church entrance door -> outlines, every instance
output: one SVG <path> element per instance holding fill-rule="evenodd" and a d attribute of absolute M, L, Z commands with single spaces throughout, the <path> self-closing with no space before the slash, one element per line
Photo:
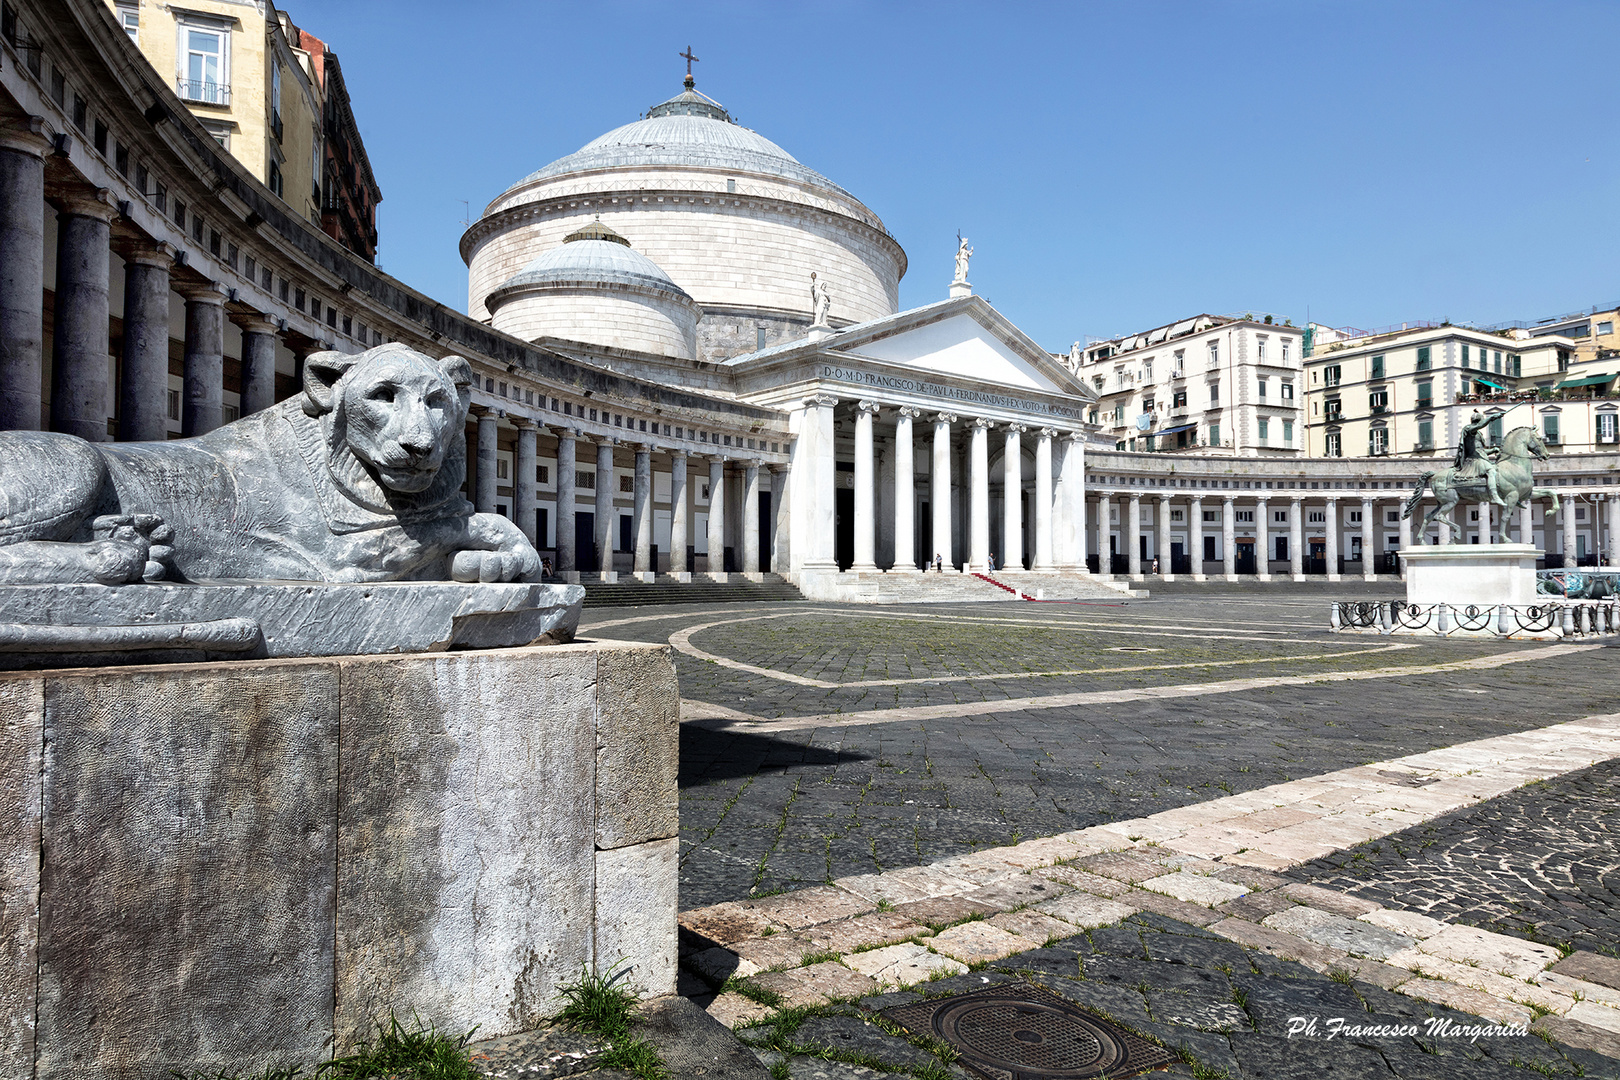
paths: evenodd
<path fill-rule="evenodd" d="M 840 488 L 835 491 L 836 516 L 835 521 L 835 557 L 840 571 L 848 569 L 853 563 L 854 519 L 854 490 L 846 488 Z"/>
<path fill-rule="evenodd" d="M 595 570 L 599 565 L 594 536 L 594 513 L 575 511 L 575 533 L 576 569 L 583 570 Z"/>

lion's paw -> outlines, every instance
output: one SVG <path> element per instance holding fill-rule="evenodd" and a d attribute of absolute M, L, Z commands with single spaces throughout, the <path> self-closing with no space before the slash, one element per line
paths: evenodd
<path fill-rule="evenodd" d="M 517 551 L 498 551 L 468 550 L 454 553 L 451 558 L 450 575 L 452 579 L 461 582 L 507 582 L 519 580 L 538 571 L 537 562 L 529 552 Z"/>

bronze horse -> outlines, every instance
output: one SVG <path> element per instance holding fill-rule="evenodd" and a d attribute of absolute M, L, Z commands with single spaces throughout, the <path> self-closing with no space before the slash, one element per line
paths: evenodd
<path fill-rule="evenodd" d="M 1494 542 L 1508 543 L 1509 506 L 1522 506 L 1531 498 L 1551 498 L 1551 512 L 1556 513 L 1561 505 L 1557 492 L 1548 488 L 1535 487 L 1530 466 L 1531 458 L 1542 461 L 1548 460 L 1547 449 L 1536 430 L 1528 426 L 1521 426 L 1507 433 L 1503 439 L 1496 462 L 1498 487 L 1505 504 Z M 1489 502 L 1491 495 L 1484 477 L 1457 478 L 1458 468 L 1450 467 L 1443 470 L 1422 473 L 1411 496 L 1404 505 L 1403 518 L 1411 517 L 1422 499 L 1426 488 L 1434 494 L 1438 504 L 1426 513 L 1417 532 L 1420 542 L 1429 524 L 1439 518 L 1445 527 L 1445 542 L 1450 543 L 1454 525 L 1448 516 L 1464 496 L 1479 502 Z"/>

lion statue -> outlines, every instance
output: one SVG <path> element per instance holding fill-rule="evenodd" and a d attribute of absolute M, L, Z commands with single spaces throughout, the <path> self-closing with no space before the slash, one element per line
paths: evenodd
<path fill-rule="evenodd" d="M 369 582 L 404 580 L 510 581 L 538 579 L 540 557 L 517 526 L 499 515 L 477 513 L 461 492 L 466 469 L 464 429 L 473 377 L 469 363 L 457 355 L 436 361 L 401 344 L 388 344 L 354 355 L 320 351 L 305 359 L 303 394 L 198 437 L 161 443 L 94 444 L 66 434 L 0 431 L 0 581 L 16 583 L 254 580 Z"/>

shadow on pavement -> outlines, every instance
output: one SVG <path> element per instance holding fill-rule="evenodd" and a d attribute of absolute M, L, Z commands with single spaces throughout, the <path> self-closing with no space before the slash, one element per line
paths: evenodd
<path fill-rule="evenodd" d="M 679 784 L 683 788 L 699 782 L 738 778 L 765 772 L 778 772 L 796 766 L 834 765 L 870 760 L 871 755 L 857 752 L 841 752 L 762 734 L 712 728 L 687 723 L 681 725 Z"/>

